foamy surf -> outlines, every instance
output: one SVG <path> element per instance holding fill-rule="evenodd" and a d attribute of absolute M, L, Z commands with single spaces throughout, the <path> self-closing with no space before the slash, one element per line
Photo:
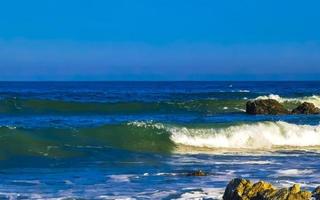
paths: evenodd
<path fill-rule="evenodd" d="M 278 122 L 261 122 L 252 124 L 234 125 L 226 128 L 194 129 L 189 129 L 184 127 L 180 128 L 170 128 L 171 136 L 171 140 L 178 144 L 198 147 L 215 148 L 252 148 L 256 149 L 265 148 L 270 148 L 280 146 L 292 146 L 299 147 L 316 146 L 320 145 L 320 126 L 302 125 L 297 125 L 280 121 Z"/>
<path fill-rule="evenodd" d="M 286 170 L 280 169 L 282 170 L 277 170 L 277 172 L 274 176 L 282 177 L 283 176 L 306 176 L 314 173 L 314 171 L 309 169 L 302 170 L 296 169 L 284 169 Z"/>

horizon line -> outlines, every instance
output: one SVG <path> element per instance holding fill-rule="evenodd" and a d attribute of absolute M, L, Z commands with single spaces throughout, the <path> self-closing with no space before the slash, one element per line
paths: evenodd
<path fill-rule="evenodd" d="M 0 80 L 0 83 L 7 82 L 320 82 L 320 78 L 319 80 Z"/>

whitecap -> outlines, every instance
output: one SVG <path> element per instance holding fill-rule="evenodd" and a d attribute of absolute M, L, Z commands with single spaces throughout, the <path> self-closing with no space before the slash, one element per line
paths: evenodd
<path fill-rule="evenodd" d="M 285 146 L 299 147 L 316 146 L 320 146 L 320 126 L 302 125 L 291 124 L 286 122 L 279 121 L 277 122 L 262 122 L 250 124 L 235 125 L 224 128 L 197 128 L 175 127 L 168 127 L 167 129 L 171 134 L 170 138 L 176 144 L 196 147 L 211 148 L 239 148 L 270 149 L 274 147 Z"/>
<path fill-rule="evenodd" d="M 136 177 L 135 175 L 129 174 L 123 174 L 119 175 L 113 175 L 107 176 L 115 182 L 130 182 L 130 179 Z"/>
<path fill-rule="evenodd" d="M 178 200 L 195 199 L 222 199 L 223 194 L 224 192 L 224 188 L 203 188 L 199 189 L 195 188 L 194 189 L 188 188 L 183 189 L 188 191 L 181 194 L 179 198 L 175 198 Z"/>
<path fill-rule="evenodd" d="M 313 173 L 314 171 L 310 169 L 298 170 L 300 169 L 287 169 L 283 170 L 281 169 L 276 171 L 276 175 L 274 175 L 279 177 L 284 176 L 303 176 L 308 175 Z"/>

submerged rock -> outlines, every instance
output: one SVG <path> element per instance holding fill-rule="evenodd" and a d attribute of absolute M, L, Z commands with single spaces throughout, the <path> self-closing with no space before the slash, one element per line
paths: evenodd
<path fill-rule="evenodd" d="M 206 176 L 209 174 L 201 170 L 197 170 L 195 171 L 190 172 L 186 175 L 189 176 Z"/>
<path fill-rule="evenodd" d="M 248 101 L 246 104 L 246 113 L 251 114 L 257 115 L 258 114 L 269 114 L 273 115 L 284 114 L 289 114 L 290 112 L 281 104 L 277 101 L 273 99 L 262 99 L 260 100 Z"/>
<path fill-rule="evenodd" d="M 223 196 L 223 200 L 307 200 L 311 199 L 311 192 L 307 191 L 300 191 L 300 185 L 296 184 L 289 188 L 276 189 L 272 184 L 262 181 L 256 182 L 258 183 L 253 183 L 249 180 L 237 178 L 232 180 L 231 180 L 227 186 Z"/>
<path fill-rule="evenodd" d="M 315 189 L 312 193 L 312 197 L 316 200 L 320 200 L 320 186 L 319 186 L 316 188 Z"/>
<path fill-rule="evenodd" d="M 320 114 L 320 109 L 316 107 L 313 103 L 303 102 L 305 103 L 303 103 L 296 108 L 292 110 L 292 114 Z"/>

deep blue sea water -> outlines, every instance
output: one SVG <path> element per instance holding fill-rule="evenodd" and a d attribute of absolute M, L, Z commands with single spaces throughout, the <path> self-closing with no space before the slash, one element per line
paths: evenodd
<path fill-rule="evenodd" d="M 254 180 L 264 179 L 278 186 L 288 186 L 294 183 L 299 183 L 305 188 L 310 189 L 320 184 L 320 132 L 320 115 L 307 115 L 255 116 L 244 114 L 246 101 L 259 98 L 270 98 L 278 100 L 290 110 L 304 101 L 311 102 L 320 107 L 320 82 L 0 82 L 0 199 L 182 199 L 221 199 L 225 186 L 232 178 L 242 177 Z M 194 177 L 185 175 L 194 170 L 202 170 L 210 174 L 204 177 Z"/>

